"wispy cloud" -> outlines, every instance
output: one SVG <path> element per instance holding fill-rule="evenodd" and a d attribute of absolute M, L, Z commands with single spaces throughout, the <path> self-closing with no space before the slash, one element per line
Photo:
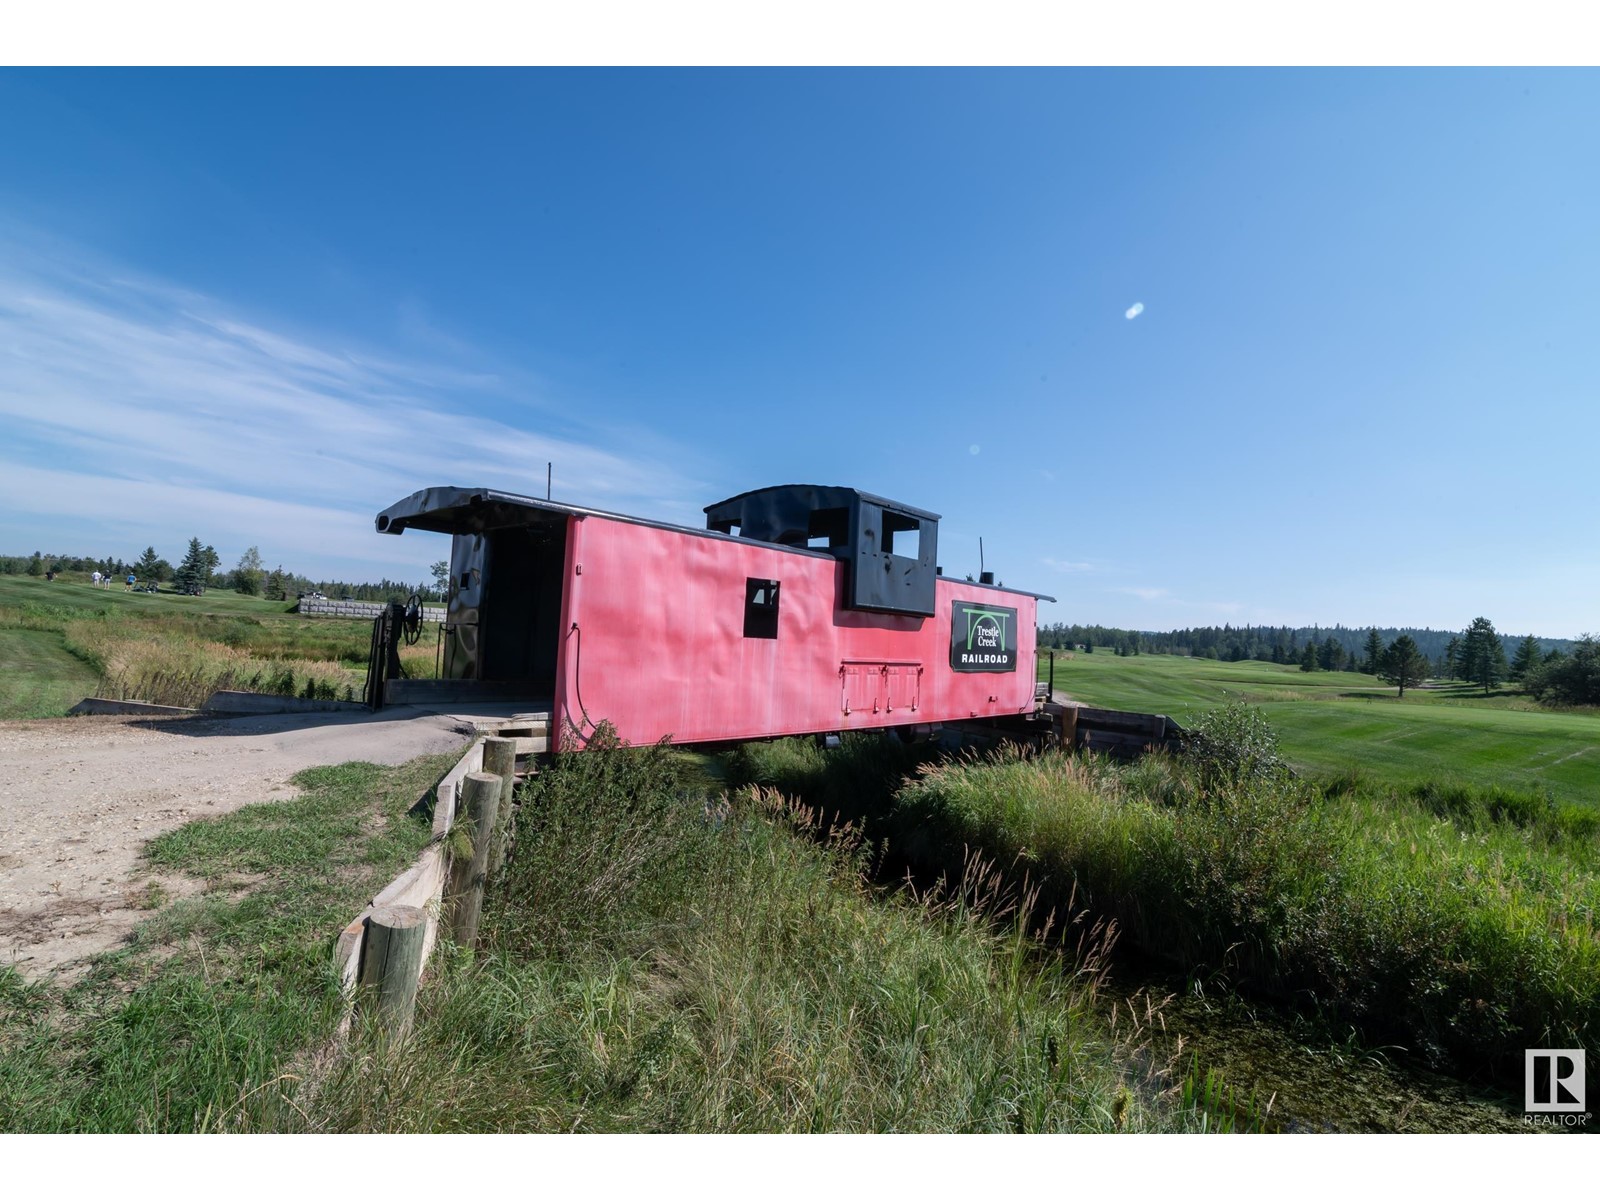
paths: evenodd
<path fill-rule="evenodd" d="M 441 483 L 483 484 L 515 491 L 539 491 L 547 459 L 555 462 L 559 493 L 585 504 L 659 515 L 689 511 L 703 491 L 674 464 L 693 461 L 686 449 L 602 426 L 604 405 L 588 402 L 589 426 L 561 417 L 576 406 L 528 406 L 527 383 L 478 366 L 470 349 L 415 360 L 351 343 L 335 334 L 310 336 L 242 315 L 220 300 L 95 264 L 90 256 L 39 255 L 0 231 L 0 499 L 13 540 L 37 527 L 64 550 L 116 537 L 141 543 L 200 535 L 228 555 L 256 543 L 267 557 L 310 569 L 351 559 L 372 563 L 411 561 L 439 553 L 438 544 L 416 549 L 370 532 L 373 513 L 416 489 Z M 129 553 L 122 540 L 104 552 Z"/>
<path fill-rule="evenodd" d="M 1094 563 L 1069 561 L 1046 556 L 1039 560 L 1043 565 L 1061 573 L 1084 573 L 1097 571 L 1099 569 Z"/>
<path fill-rule="evenodd" d="M 1167 598 L 1170 594 L 1169 589 L 1157 587 L 1131 586 L 1133 587 L 1122 587 L 1114 590 L 1148 601 L 1153 601 Z"/>

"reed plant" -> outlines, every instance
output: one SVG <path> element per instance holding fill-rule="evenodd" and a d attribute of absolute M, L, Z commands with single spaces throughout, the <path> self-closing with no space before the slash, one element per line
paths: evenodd
<path fill-rule="evenodd" d="M 1125 767 L 1072 755 L 1009 751 L 984 759 L 925 766 L 895 794 L 890 838 L 912 861 L 943 870 L 974 849 L 1033 881 L 1047 897 L 1074 893 L 1095 912 L 1117 919 L 1126 942 L 1188 970 L 1208 973 L 1318 1010 L 1460 1070 L 1491 1066 L 1508 1079 L 1520 1070 L 1525 1046 L 1589 1044 L 1600 1025 L 1600 873 L 1594 834 L 1580 819 L 1511 802 L 1492 789 L 1469 793 L 1332 790 L 1280 774 L 1243 771 L 1226 780 L 1202 766 L 1155 758 Z"/>
<path fill-rule="evenodd" d="M 370 622 L 311 619 L 281 614 L 260 615 L 131 609 L 112 605 L 100 608 L 32 602 L 0 606 L 0 628 L 59 633 L 65 649 L 101 676 L 97 694 L 112 699 L 135 699 L 183 707 L 200 707 L 216 691 L 234 689 L 325 700 L 354 698 L 363 689 L 370 642 Z M 401 649 L 402 664 L 410 677 L 428 678 L 435 674 L 435 646 L 424 642 Z"/>

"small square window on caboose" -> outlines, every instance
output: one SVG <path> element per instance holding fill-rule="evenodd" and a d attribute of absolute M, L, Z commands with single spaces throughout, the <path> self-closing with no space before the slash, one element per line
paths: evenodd
<path fill-rule="evenodd" d="M 778 630 L 779 580 L 747 578 L 745 602 L 744 637 L 752 638 L 776 639 Z"/>

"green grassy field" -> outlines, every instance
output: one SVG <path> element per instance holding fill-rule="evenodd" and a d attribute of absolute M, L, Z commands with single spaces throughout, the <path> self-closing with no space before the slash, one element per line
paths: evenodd
<path fill-rule="evenodd" d="M 88 665 L 68 652 L 60 633 L 20 629 L 0 629 L 0 713 L 0 720 L 57 715 L 93 691 L 99 677 Z"/>
<path fill-rule="evenodd" d="M 0 671 L 0 718 L 57 716 L 86 695 L 139 699 L 183 706 L 198 706 L 218 687 L 303 695 L 309 683 L 323 699 L 346 698 L 361 691 L 370 643 L 371 622 L 362 619 L 306 618 L 291 611 L 292 604 L 215 589 L 199 597 L 95 588 L 87 581 L 64 576 L 54 580 L 0 575 L 0 665 L 14 669 Z M 408 671 L 418 678 L 434 674 L 436 626 L 428 626 L 421 642 L 400 652 Z"/>
<path fill-rule="evenodd" d="M 1133 711 L 1162 712 L 1184 724 L 1202 711 L 1237 699 L 1263 708 L 1277 732 L 1287 758 L 1299 768 L 1329 774 L 1354 767 L 1388 781 L 1455 780 L 1472 784 L 1546 788 L 1555 799 L 1600 804 L 1600 713 L 1546 711 L 1506 688 L 1487 697 L 1461 686 L 1411 690 L 1399 701 L 1393 689 L 1370 676 L 1344 672 L 1301 672 L 1298 667 L 1256 662 L 1231 663 L 1166 655 L 1058 654 L 1055 663 L 1055 687 L 1086 703 Z M 1049 674 L 1048 654 L 1041 654 L 1040 677 Z"/>
<path fill-rule="evenodd" d="M 213 589 L 198 597 L 179 595 L 168 590 L 158 594 L 125 592 L 120 582 L 109 589 L 96 588 L 89 581 L 64 574 L 53 581 L 22 575 L 0 575 L 0 606 L 34 604 L 78 610 L 86 614 L 105 611 L 135 615 L 163 615 L 177 612 L 227 615 L 280 616 L 287 613 L 292 604 Z"/>

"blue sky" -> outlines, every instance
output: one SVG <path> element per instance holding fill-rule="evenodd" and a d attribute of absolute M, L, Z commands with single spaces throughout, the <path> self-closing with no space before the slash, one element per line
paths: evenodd
<path fill-rule="evenodd" d="M 373 513 L 421 486 L 455 482 L 538 492 L 553 458 L 558 499 L 700 525 L 702 506 L 746 488 L 796 480 L 851 484 L 943 513 L 940 556 L 949 574 L 978 570 L 978 537 L 1004 582 L 1059 596 L 1041 618 L 1152 628 L 1230 622 L 1462 625 L 1483 613 L 1504 630 L 1565 637 L 1599 627 L 1594 485 L 1600 314 L 1600 75 L 1577 71 L 1015 70 L 1 71 L 0 84 L 0 552 L 178 553 L 195 534 L 233 562 L 246 547 L 311 575 L 422 578 L 444 539 L 373 534 Z"/>

